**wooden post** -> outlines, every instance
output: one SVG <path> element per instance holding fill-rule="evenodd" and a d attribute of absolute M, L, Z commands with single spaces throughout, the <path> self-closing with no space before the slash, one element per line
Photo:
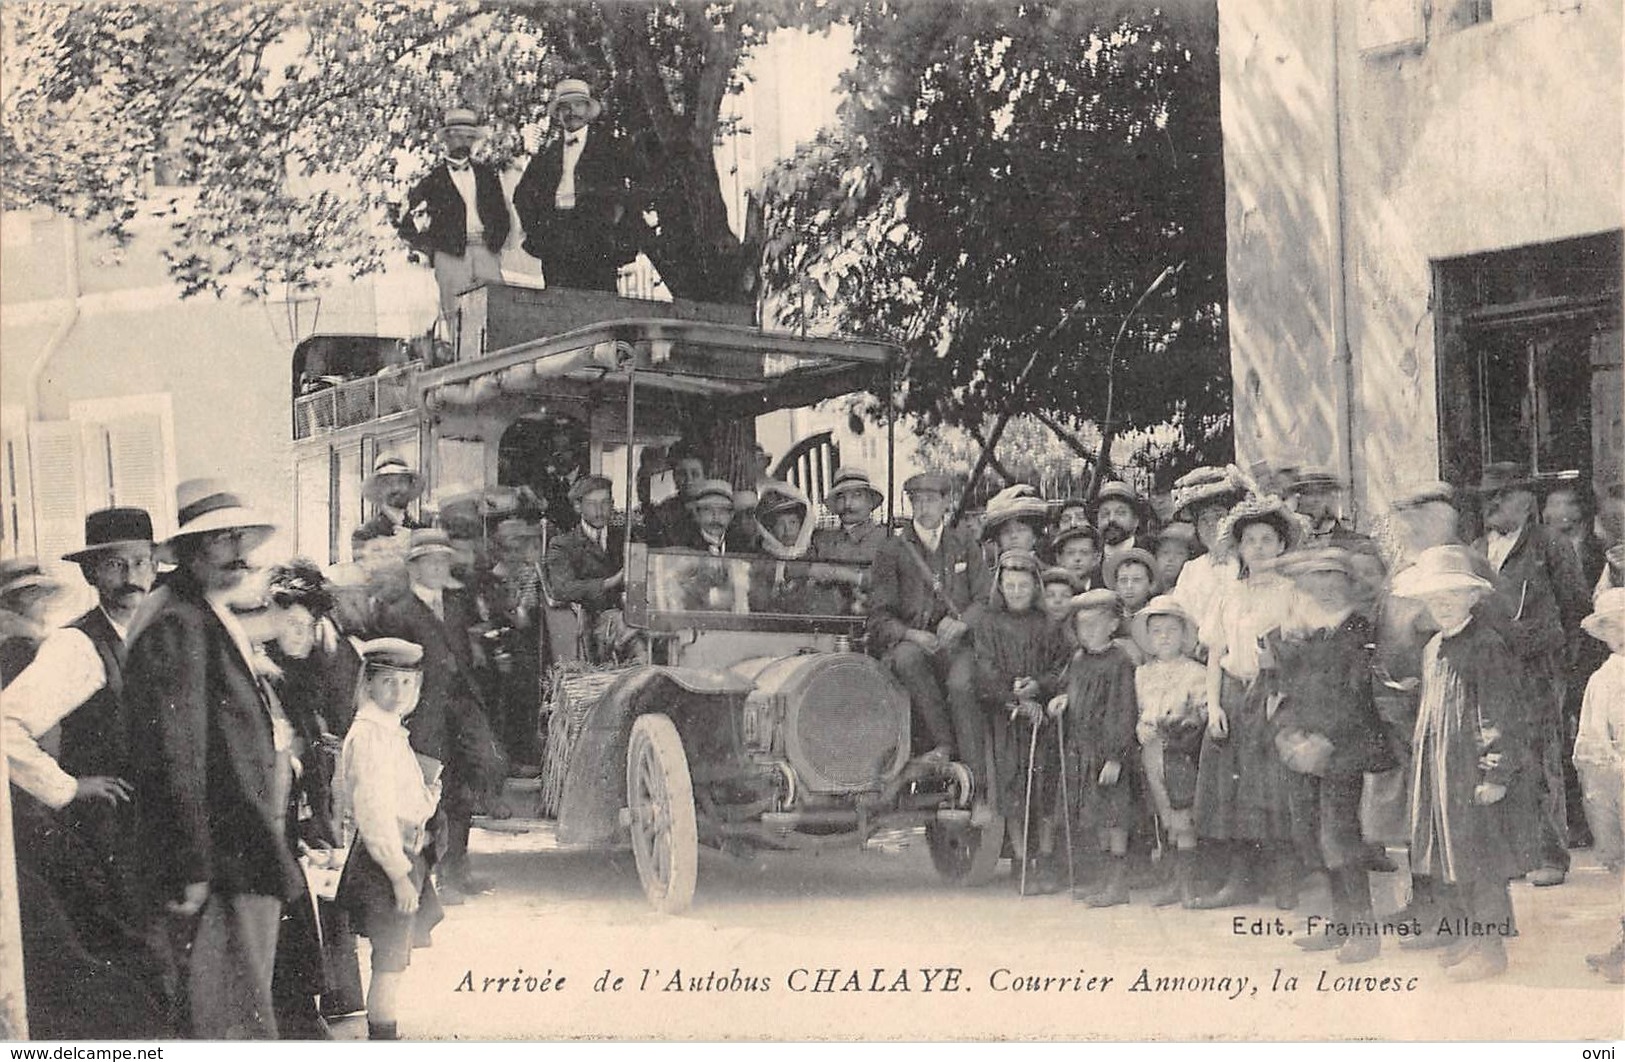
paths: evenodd
<path fill-rule="evenodd" d="M 10 793 L 9 765 L 0 747 L 0 1040 L 26 1040 L 28 1036 L 24 982 L 24 965 Z"/>

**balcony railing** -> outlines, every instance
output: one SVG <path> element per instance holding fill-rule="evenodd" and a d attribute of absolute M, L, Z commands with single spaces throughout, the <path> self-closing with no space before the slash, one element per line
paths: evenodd
<path fill-rule="evenodd" d="M 294 438 L 300 440 L 362 424 L 414 408 L 412 382 L 418 367 L 414 364 L 382 370 L 371 376 L 344 382 L 297 398 L 294 404 Z"/>

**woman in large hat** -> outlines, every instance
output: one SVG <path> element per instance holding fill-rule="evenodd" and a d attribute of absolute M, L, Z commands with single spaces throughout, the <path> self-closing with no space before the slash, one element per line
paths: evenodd
<path fill-rule="evenodd" d="M 1172 495 L 1173 519 L 1175 523 L 1188 523 L 1194 526 L 1200 552 L 1185 563 L 1176 582 L 1169 591 L 1193 618 L 1202 632 L 1210 623 L 1213 606 L 1237 576 L 1237 564 L 1220 532 L 1220 525 L 1227 514 L 1245 495 L 1245 489 L 1230 467 L 1205 466 L 1194 470 L 1176 481 Z"/>
<path fill-rule="evenodd" d="M 1290 910 L 1296 903 L 1298 868 L 1292 854 L 1285 770 L 1275 750 L 1268 722 L 1267 706 L 1275 689 L 1272 663 L 1262 649 L 1262 639 L 1290 619 L 1292 584 L 1268 567 L 1273 560 L 1302 541 L 1306 527 L 1280 497 L 1268 496 L 1239 502 L 1221 522 L 1220 536 L 1236 554 L 1239 578 L 1215 608 L 1208 640 L 1208 730 L 1202 751 L 1195 808 L 1198 834 L 1225 857 L 1225 879 L 1218 892 L 1197 898 L 1198 908 L 1224 907 L 1255 902 L 1265 870 L 1274 866 L 1276 906 Z"/>

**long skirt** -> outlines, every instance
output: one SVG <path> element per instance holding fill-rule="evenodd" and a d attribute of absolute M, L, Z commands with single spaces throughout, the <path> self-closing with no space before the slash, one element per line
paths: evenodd
<path fill-rule="evenodd" d="M 1222 740 L 1204 736 L 1198 770 L 1195 815 L 1198 836 L 1214 840 L 1236 840 L 1260 842 L 1290 842 L 1292 838 L 1287 771 L 1276 752 L 1266 710 L 1272 684 L 1267 673 L 1247 684 L 1227 672 L 1222 677 L 1220 703 L 1228 718 L 1229 734 Z"/>

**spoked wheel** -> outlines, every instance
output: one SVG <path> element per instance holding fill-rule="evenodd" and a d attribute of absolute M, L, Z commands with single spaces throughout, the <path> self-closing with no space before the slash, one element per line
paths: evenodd
<path fill-rule="evenodd" d="M 1005 836 L 1005 823 L 1002 817 L 997 816 L 986 827 L 951 826 L 941 823 L 929 823 L 926 829 L 929 848 L 934 866 L 947 883 L 968 887 L 984 885 L 992 880 L 1000 858 Z"/>
<path fill-rule="evenodd" d="M 669 717 L 658 714 L 639 716 L 631 730 L 627 758 L 627 787 L 632 845 L 640 880 L 651 904 L 662 913 L 679 914 L 691 905 L 696 887 L 698 863 L 698 833 L 691 777 L 680 735 Z"/>

